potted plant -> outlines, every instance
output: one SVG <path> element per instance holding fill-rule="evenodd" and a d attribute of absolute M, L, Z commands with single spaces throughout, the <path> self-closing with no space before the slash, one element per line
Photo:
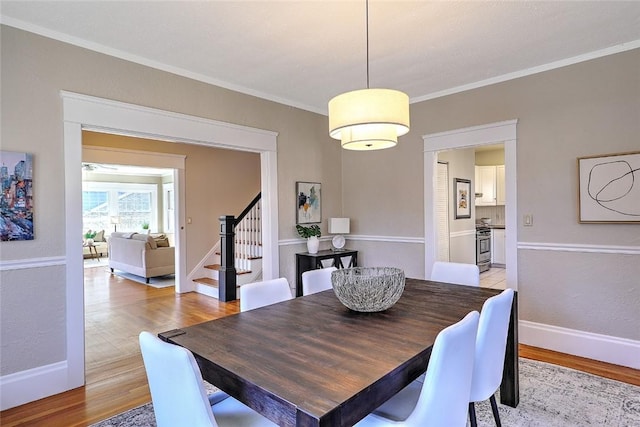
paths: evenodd
<path fill-rule="evenodd" d="M 88 232 L 84 234 L 85 240 L 85 244 L 89 246 L 91 246 L 94 244 L 94 240 L 93 240 L 97 233 L 98 232 L 92 232 L 90 229 Z"/>
<path fill-rule="evenodd" d="M 307 227 L 296 224 L 297 233 L 303 238 L 307 239 L 307 247 L 309 253 L 314 254 L 318 252 L 319 242 L 319 237 L 321 237 L 321 232 L 320 227 L 316 224 Z"/>
<path fill-rule="evenodd" d="M 144 223 L 143 221 L 142 227 L 143 233 L 149 234 L 149 224 L 146 220 Z"/>

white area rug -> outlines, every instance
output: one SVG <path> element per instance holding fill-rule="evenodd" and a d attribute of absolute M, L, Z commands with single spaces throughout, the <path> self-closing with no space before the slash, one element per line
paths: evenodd
<path fill-rule="evenodd" d="M 175 286 L 175 275 L 171 275 L 161 276 L 149 278 L 149 283 L 146 283 L 146 278 L 118 270 L 114 270 L 114 274 L 121 277 L 149 286 L 156 288 L 162 288 Z"/>
<path fill-rule="evenodd" d="M 502 425 L 506 427 L 571 427 L 594 426 L 623 427 L 640 426 L 640 387 L 545 363 L 520 358 L 520 402 L 517 408 L 501 405 L 497 397 Z M 93 427 L 131 427 L 156 426 L 152 405 L 147 404 L 93 425 Z M 478 426 L 487 427 L 495 426 L 489 402 L 476 403 Z"/>

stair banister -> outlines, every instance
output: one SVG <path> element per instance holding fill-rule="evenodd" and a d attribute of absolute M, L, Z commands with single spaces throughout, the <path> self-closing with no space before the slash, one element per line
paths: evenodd
<path fill-rule="evenodd" d="M 221 216 L 219 219 L 221 223 L 220 233 L 221 249 L 221 266 L 219 272 L 219 300 L 225 302 L 233 301 L 237 299 L 236 292 L 236 274 L 234 250 L 234 237 L 235 220 L 234 216 Z"/>
<path fill-rule="evenodd" d="M 220 216 L 221 228 L 220 232 L 221 244 L 221 265 L 219 273 L 219 300 L 225 302 L 232 301 L 237 298 L 236 292 L 237 276 L 238 270 L 248 270 L 251 258 L 261 257 L 261 229 L 259 209 L 259 202 L 261 198 L 261 193 L 259 193 L 249 204 L 237 218 L 230 215 Z M 234 246 L 238 240 L 238 247 Z"/>

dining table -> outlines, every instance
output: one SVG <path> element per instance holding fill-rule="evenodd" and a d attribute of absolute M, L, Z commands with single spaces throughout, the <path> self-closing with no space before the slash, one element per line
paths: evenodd
<path fill-rule="evenodd" d="M 188 327 L 163 332 L 157 335 L 165 341 L 185 347 L 193 353 L 205 380 L 281 426 L 352 426 L 422 374 L 427 368 L 433 344 L 439 332 L 462 319 L 471 310 L 481 311 L 484 301 L 502 291 L 494 289 L 474 287 L 407 278 L 402 296 L 395 305 L 385 311 L 368 313 L 352 311 L 342 304 L 331 289 Z M 502 403 L 516 408 L 519 400 L 517 315 L 517 293 L 514 293 L 500 396 Z"/>

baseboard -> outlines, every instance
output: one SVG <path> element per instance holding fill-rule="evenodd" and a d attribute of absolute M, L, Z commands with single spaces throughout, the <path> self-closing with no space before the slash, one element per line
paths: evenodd
<path fill-rule="evenodd" d="M 580 331 L 532 322 L 519 320 L 519 343 L 596 360 L 636 369 L 640 369 L 640 341 Z"/>
<path fill-rule="evenodd" d="M 69 377 L 67 361 L 63 361 L 52 364 L 32 369 L 11 374 L 0 377 L 0 410 L 5 410 L 11 408 L 69 390 L 67 386 Z"/>

